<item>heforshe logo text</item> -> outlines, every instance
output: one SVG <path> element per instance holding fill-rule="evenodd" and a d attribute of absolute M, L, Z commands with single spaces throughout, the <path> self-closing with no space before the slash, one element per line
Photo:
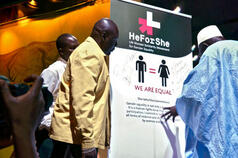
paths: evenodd
<path fill-rule="evenodd" d="M 138 28 L 142 34 L 137 34 L 134 32 L 129 32 L 129 40 L 134 41 L 134 44 L 139 44 L 135 42 L 141 42 L 150 45 L 145 45 L 149 48 L 153 49 L 169 51 L 170 43 L 170 42 L 158 37 L 153 37 L 154 31 L 156 31 L 152 29 L 160 30 L 158 29 L 162 29 L 161 27 L 161 23 L 158 21 L 154 21 L 153 18 L 153 13 L 149 11 L 146 11 L 146 19 L 139 17 L 138 20 Z"/>
<path fill-rule="evenodd" d="M 153 13 L 148 11 L 146 13 L 146 19 L 141 18 L 139 17 L 138 21 L 140 25 L 141 25 L 139 29 L 141 32 L 142 33 L 147 32 L 147 35 L 153 35 L 153 28 L 155 28 L 160 29 L 161 25 L 160 27 L 160 22 L 153 21 Z"/>

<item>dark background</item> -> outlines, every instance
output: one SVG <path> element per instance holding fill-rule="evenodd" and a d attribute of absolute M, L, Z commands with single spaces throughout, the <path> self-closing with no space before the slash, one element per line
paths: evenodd
<path fill-rule="evenodd" d="M 213 24 L 218 26 L 221 31 L 223 35 L 226 39 L 231 39 L 238 40 L 238 0 L 143 0 L 143 2 L 149 4 L 160 7 L 172 10 L 178 5 L 182 7 L 181 13 L 192 15 L 192 34 L 193 44 L 196 44 L 197 40 L 196 39 L 197 34 L 200 30 L 206 26 L 211 25 Z"/>

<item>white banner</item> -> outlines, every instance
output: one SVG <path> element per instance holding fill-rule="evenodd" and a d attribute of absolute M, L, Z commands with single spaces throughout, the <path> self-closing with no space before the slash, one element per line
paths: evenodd
<path fill-rule="evenodd" d="M 111 146 L 109 153 L 109 158 L 179 158 L 184 157 L 185 145 L 185 125 L 178 116 L 173 124 L 172 119 L 167 122 L 160 116 L 166 112 L 162 109 L 165 107 L 173 106 L 182 89 L 183 82 L 189 72 L 192 68 L 192 55 L 189 48 L 178 46 L 188 52 L 176 56 L 172 50 L 176 47 L 176 43 L 165 36 L 161 37 L 156 35 L 156 30 L 165 31 L 169 34 L 169 29 L 172 30 L 176 29 L 176 25 L 169 28 L 164 28 L 164 22 L 157 20 L 155 15 L 159 15 L 158 11 L 154 8 L 151 12 L 149 6 L 144 6 L 135 2 L 131 3 L 119 1 L 112 1 L 111 17 L 119 26 L 119 31 L 123 30 L 124 34 L 120 32 L 120 38 L 118 42 L 118 46 L 110 56 L 110 70 L 111 92 L 111 117 L 112 121 L 111 125 L 112 129 Z M 115 16 L 117 12 L 113 10 L 116 5 L 119 11 L 121 6 L 131 11 L 129 4 L 135 9 L 137 6 L 142 18 L 143 13 L 139 10 L 146 8 L 144 14 L 150 12 L 146 20 L 152 16 L 154 22 L 160 23 L 160 27 L 152 27 L 154 32 L 148 36 L 148 29 L 147 34 L 138 29 L 141 26 L 139 21 L 135 22 L 134 29 L 126 32 L 124 28 L 127 26 L 125 20 L 123 23 L 123 16 L 119 19 Z M 162 43 L 164 40 L 164 45 L 153 44 L 139 39 L 139 37 L 155 39 L 159 38 Z M 180 18 L 180 15 L 172 14 L 172 16 Z M 188 45 L 191 46 L 191 41 L 185 41 Z M 127 15 L 126 21 L 133 23 L 133 20 L 129 21 Z M 163 11 L 163 14 L 170 14 L 172 13 Z M 191 35 L 190 29 L 188 37 Z M 166 53 L 171 55 L 163 55 Z M 122 12 L 127 12 L 126 9 Z M 191 19 L 186 17 L 186 19 Z"/>

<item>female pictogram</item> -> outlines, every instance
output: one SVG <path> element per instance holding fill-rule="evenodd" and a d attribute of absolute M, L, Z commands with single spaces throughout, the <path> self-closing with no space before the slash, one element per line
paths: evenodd
<path fill-rule="evenodd" d="M 160 61 L 163 63 L 159 66 L 158 74 L 159 72 L 161 79 L 162 77 L 162 86 L 165 87 L 167 86 L 166 80 L 168 77 L 168 75 L 170 75 L 168 67 L 166 65 L 165 66 L 166 62 L 165 60 Z"/>
<path fill-rule="evenodd" d="M 136 63 L 136 70 L 138 70 L 138 82 L 140 82 L 144 83 L 144 72 L 146 72 L 146 64 L 143 60 L 143 56 L 140 55 L 139 58 L 141 60 L 137 60 Z"/>

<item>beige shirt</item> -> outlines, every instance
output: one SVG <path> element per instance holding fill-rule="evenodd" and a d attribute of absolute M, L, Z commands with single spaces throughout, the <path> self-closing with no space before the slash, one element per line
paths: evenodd
<path fill-rule="evenodd" d="M 93 38 L 89 37 L 78 47 L 77 47 L 70 57 L 67 64 L 66 69 L 63 75 L 59 90 L 59 93 L 55 103 L 51 126 L 50 137 L 51 138 L 58 141 L 75 144 L 81 144 L 83 149 L 96 147 L 103 149 L 104 147 L 109 145 L 110 124 L 109 123 L 109 105 L 108 101 L 109 93 L 109 78 L 108 65 L 106 61 L 106 56 Z"/>

